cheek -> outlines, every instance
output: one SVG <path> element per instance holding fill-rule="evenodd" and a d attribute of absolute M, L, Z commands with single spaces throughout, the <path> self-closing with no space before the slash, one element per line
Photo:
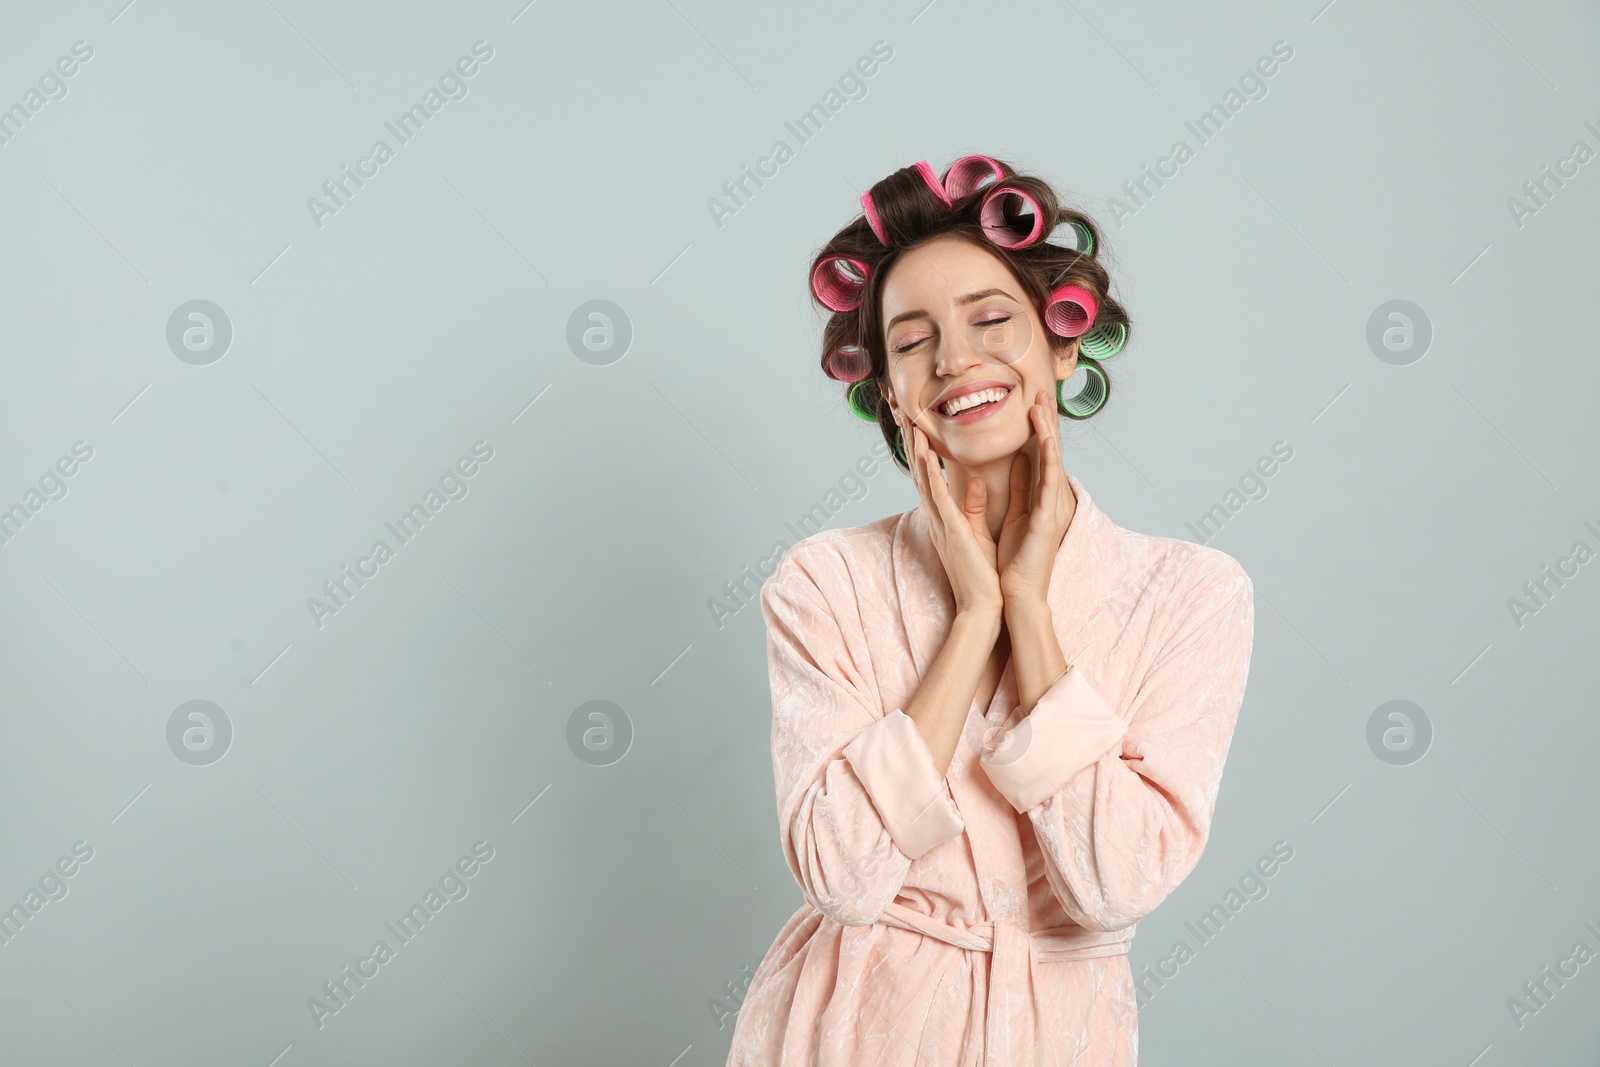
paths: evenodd
<path fill-rule="evenodd" d="M 1065 367 L 1066 378 L 1070 378 L 1077 368 L 1075 358 L 1068 364 L 1060 364 L 1057 359 L 1063 354 L 1053 349 L 1046 352 L 1035 368 L 1030 368 L 1030 386 L 1033 391 L 1043 390 L 1053 395 L 1058 383 L 1057 374 L 1060 367 Z"/>
<path fill-rule="evenodd" d="M 916 403 L 927 382 L 907 368 L 902 366 L 893 368 L 886 374 L 885 379 L 891 394 L 901 403 Z"/>

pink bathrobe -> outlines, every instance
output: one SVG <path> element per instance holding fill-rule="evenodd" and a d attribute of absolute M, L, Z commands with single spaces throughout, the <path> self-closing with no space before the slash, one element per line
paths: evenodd
<path fill-rule="evenodd" d="M 1127 953 L 1139 922 L 1195 867 L 1207 840 L 1224 764 L 1244 692 L 1253 640 L 1252 582 L 1236 561 L 1218 550 L 1115 526 L 1069 473 L 1078 506 L 1053 567 L 1047 599 L 1068 669 L 1021 719 L 1013 667 L 1008 664 L 988 709 L 973 704 L 953 760 L 942 778 L 916 724 L 903 713 L 950 631 L 955 602 L 921 507 L 854 528 L 823 531 L 792 545 L 762 589 L 773 706 L 772 745 L 781 843 L 805 900 L 764 956 L 739 1007 L 729 1067 L 1124 1067 L 1137 1061 L 1135 994 Z"/>

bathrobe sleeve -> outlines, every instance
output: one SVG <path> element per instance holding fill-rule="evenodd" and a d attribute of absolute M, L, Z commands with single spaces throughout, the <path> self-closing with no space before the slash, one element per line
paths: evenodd
<path fill-rule="evenodd" d="M 868 661 L 853 585 L 835 549 L 823 543 L 800 555 L 791 549 L 761 590 L 761 605 L 767 627 L 772 710 L 772 754 L 781 839 L 785 858 L 806 899 L 825 915 L 849 926 L 874 923 L 901 888 L 912 860 L 963 831 L 964 824 L 947 783 L 917 725 L 898 708 L 880 711 L 875 687 L 861 669 Z M 829 596 L 844 601 L 836 614 Z"/>
<path fill-rule="evenodd" d="M 1127 718 L 1108 705 L 1077 662 L 1056 681 L 1026 717 L 1008 731 L 991 731 L 979 761 L 1002 794 L 1032 822 L 1051 889 L 1073 921 L 1091 930 L 1112 931 L 1131 926 L 1154 909 L 1196 865 L 1207 840 L 1224 763 L 1243 698 L 1253 642 L 1253 587 L 1238 563 L 1219 553 L 1204 562 L 1158 632 L 1159 648 L 1142 678 L 1131 685 Z"/>

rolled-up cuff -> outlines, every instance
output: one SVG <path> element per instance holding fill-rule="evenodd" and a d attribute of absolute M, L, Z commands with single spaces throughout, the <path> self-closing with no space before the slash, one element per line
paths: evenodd
<path fill-rule="evenodd" d="M 1042 696 L 1030 713 L 1009 730 L 994 726 L 987 731 L 979 759 L 990 780 L 1019 813 L 1024 813 L 1064 788 L 1075 776 L 1119 746 L 1128 724 L 1107 705 L 1081 672 L 1070 667 Z"/>
<path fill-rule="evenodd" d="M 963 831 L 965 824 L 950 794 L 945 780 L 935 767 L 933 755 L 915 722 L 898 709 L 861 732 L 842 752 L 866 790 L 897 847 L 912 860 Z"/>

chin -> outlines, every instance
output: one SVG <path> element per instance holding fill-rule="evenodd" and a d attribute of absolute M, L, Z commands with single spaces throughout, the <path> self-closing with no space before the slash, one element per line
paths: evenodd
<path fill-rule="evenodd" d="M 965 429 L 957 431 L 961 438 L 949 437 L 943 442 L 947 456 L 962 465 L 971 467 L 983 465 L 1011 457 L 1024 448 L 1029 436 L 1023 427 L 1012 425 L 999 425 L 976 433 Z"/>

